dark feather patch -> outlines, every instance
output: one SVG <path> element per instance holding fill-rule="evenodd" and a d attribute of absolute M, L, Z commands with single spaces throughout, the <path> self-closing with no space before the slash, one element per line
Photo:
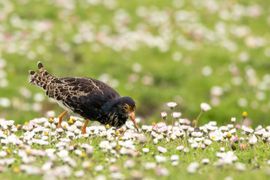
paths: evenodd
<path fill-rule="evenodd" d="M 42 69 L 44 67 L 42 63 L 40 61 L 37 63 L 38 69 Z"/>
<path fill-rule="evenodd" d="M 35 73 L 35 71 L 31 70 L 29 70 L 29 74 L 32 75 L 36 74 Z"/>

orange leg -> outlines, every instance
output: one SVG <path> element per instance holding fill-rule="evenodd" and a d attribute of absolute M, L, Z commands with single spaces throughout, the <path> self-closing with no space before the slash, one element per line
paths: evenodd
<path fill-rule="evenodd" d="M 57 128 L 60 128 L 61 126 L 61 125 L 63 118 L 67 113 L 67 111 L 65 111 L 61 113 L 58 117 L 59 121 L 58 122 Z"/>
<path fill-rule="evenodd" d="M 86 119 L 84 124 L 81 129 L 81 133 L 83 134 L 86 134 L 86 128 L 90 120 L 88 119 Z"/>

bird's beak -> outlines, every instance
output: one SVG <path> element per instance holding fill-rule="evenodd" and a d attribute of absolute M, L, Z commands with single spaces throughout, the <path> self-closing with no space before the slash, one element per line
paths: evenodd
<path fill-rule="evenodd" d="M 129 112 L 129 117 L 133 123 L 135 128 L 136 128 L 137 131 L 139 131 L 138 125 L 137 124 L 135 120 L 136 116 L 135 118 L 135 113 L 133 110 L 130 114 Z"/>

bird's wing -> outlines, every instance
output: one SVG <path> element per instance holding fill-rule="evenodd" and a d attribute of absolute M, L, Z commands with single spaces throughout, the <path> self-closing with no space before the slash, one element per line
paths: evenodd
<path fill-rule="evenodd" d="M 60 78 L 56 80 L 50 86 L 47 92 L 48 96 L 61 102 L 65 106 L 70 108 L 74 112 L 82 115 L 87 110 L 91 109 L 92 112 L 98 112 L 102 106 L 104 104 L 110 100 L 120 97 L 120 96 L 114 89 L 102 82 L 94 79 L 86 78 L 67 77 L 65 78 Z"/>

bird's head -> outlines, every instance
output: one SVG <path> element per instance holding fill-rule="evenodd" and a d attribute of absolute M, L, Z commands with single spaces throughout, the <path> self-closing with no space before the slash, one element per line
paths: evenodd
<path fill-rule="evenodd" d="M 121 98 L 114 100 L 108 104 L 107 105 L 107 111 L 111 111 L 115 112 L 118 116 L 118 117 L 122 117 L 127 119 L 130 118 L 130 119 L 133 123 L 135 128 L 138 130 L 138 128 L 137 124 L 135 120 L 135 115 L 136 105 L 134 100 L 130 97 L 121 97 Z"/>
<path fill-rule="evenodd" d="M 117 109 L 119 114 L 121 114 L 126 117 L 129 117 L 132 122 L 134 123 L 134 127 L 138 130 L 138 128 L 137 124 L 135 120 L 135 115 L 136 105 L 134 100 L 130 97 L 121 97 L 116 105 Z"/>

